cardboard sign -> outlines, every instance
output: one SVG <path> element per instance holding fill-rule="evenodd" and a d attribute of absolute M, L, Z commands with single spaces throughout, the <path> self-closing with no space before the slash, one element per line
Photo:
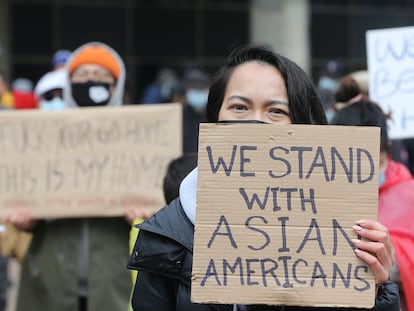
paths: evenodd
<path fill-rule="evenodd" d="M 146 207 L 155 211 L 165 205 L 162 189 L 162 182 L 169 161 L 179 156 L 182 150 L 181 137 L 181 106 L 176 104 L 164 104 L 160 105 L 127 106 L 116 108 L 86 108 L 61 111 L 3 111 L 0 115 L 0 214 L 12 208 L 29 207 L 36 218 L 49 218 L 95 216 L 114 216 L 123 215 L 123 209 L 129 205 Z"/>
<path fill-rule="evenodd" d="M 414 105 L 411 103 L 414 95 L 414 27 L 402 27 L 397 28 L 374 30 L 368 31 L 366 36 L 368 64 L 370 87 L 369 86 L 370 97 L 381 105 L 384 111 L 391 114 L 392 120 L 388 123 L 389 128 L 388 133 L 391 139 L 414 137 Z"/>
<path fill-rule="evenodd" d="M 356 257 L 351 239 L 358 237 L 352 228 L 356 221 L 362 219 L 377 219 L 379 144 L 379 128 L 366 127 L 301 125 L 284 126 L 273 124 L 202 124 L 200 133 L 197 206 L 192 284 L 191 291 L 193 301 L 202 303 L 292 305 L 301 306 L 330 306 L 371 308 L 375 302 L 375 282 L 373 274 L 365 263 Z"/>

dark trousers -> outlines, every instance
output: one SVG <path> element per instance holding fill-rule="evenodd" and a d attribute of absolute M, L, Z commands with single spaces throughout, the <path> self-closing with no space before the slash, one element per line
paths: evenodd
<path fill-rule="evenodd" d="M 79 311 L 87 311 L 87 297 L 80 296 L 79 299 Z"/>

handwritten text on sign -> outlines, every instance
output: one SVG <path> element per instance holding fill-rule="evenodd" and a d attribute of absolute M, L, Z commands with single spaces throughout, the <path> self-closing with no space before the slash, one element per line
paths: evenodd
<path fill-rule="evenodd" d="M 2 156 L 0 163 L 0 205 L 1 211 L 12 208 L 29 207 L 36 217 L 107 216 L 121 215 L 124 207 L 130 205 L 139 205 L 154 209 L 160 208 L 163 204 L 162 181 L 168 162 L 181 154 L 181 111 L 179 105 L 154 105 L 149 106 L 110 108 L 87 108 L 53 112 L 33 111 L 4 112 L 0 117 L 0 152 Z"/>
<path fill-rule="evenodd" d="M 389 135 L 391 139 L 400 138 L 414 137 L 414 107 L 412 104 L 412 99 L 414 95 L 414 27 L 395 28 L 374 30 L 367 31 L 367 49 L 370 89 L 370 97 L 381 105 L 386 113 L 391 113 L 392 119 L 389 123 Z"/>
<path fill-rule="evenodd" d="M 359 219 L 377 219 L 377 169 L 379 153 L 379 128 L 303 125 L 281 126 L 269 124 L 202 124 L 200 131 L 200 140 L 198 170 L 198 190 L 192 289 L 192 298 L 195 302 L 214 303 L 268 304 L 373 307 L 375 294 L 375 281 L 367 266 L 355 256 L 351 238 L 357 238 L 351 227 Z"/>

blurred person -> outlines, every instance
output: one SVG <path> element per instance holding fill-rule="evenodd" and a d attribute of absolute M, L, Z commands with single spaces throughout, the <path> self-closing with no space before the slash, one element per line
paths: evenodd
<path fill-rule="evenodd" d="M 360 70 L 350 73 L 350 75 L 356 82 L 357 82 L 360 87 L 362 94 L 363 94 L 369 97 L 369 74 L 367 70 Z"/>
<path fill-rule="evenodd" d="M 406 140 L 404 139 L 390 139 L 391 149 L 391 153 L 392 159 L 399 162 L 405 164 L 411 171 L 412 175 L 414 172 L 414 167 L 410 168 L 410 157 L 409 146 L 405 144 Z M 353 79 L 357 81 L 357 82 L 361 88 L 361 93 L 369 97 L 369 72 L 366 70 L 359 70 L 351 73 L 350 75 Z M 412 153 L 412 158 L 414 162 L 414 153 Z M 392 119 L 392 114 L 388 118 Z M 414 140 L 413 142 L 413 149 L 414 147 Z"/>
<path fill-rule="evenodd" d="M 18 78 L 13 81 L 12 86 L 12 92 L 14 100 L 14 109 L 37 109 L 37 101 L 33 91 L 33 83 L 30 79 L 24 78 Z"/>
<path fill-rule="evenodd" d="M 2 311 L 6 310 L 7 302 L 7 293 L 10 281 L 9 282 L 8 271 L 8 257 L 1 255 L 0 258 L 0 311 Z"/>
<path fill-rule="evenodd" d="M 347 75 L 341 79 L 334 93 L 334 98 L 335 104 L 334 106 L 336 111 L 339 111 L 344 108 L 351 105 L 364 99 L 366 100 L 368 99 L 368 95 L 362 91 L 361 87 L 357 81 L 351 76 Z"/>
<path fill-rule="evenodd" d="M 64 49 L 60 49 L 62 50 L 57 50 L 52 57 L 52 69 L 55 70 L 64 69 L 66 64 L 66 63 L 70 57 L 72 52 L 70 50 Z"/>
<path fill-rule="evenodd" d="M 5 310 L 7 301 L 7 292 L 9 284 L 8 267 L 8 256 L 4 253 L 4 249 L 2 246 L 0 257 L 0 311 Z M 5 109 L 12 109 L 14 105 L 14 101 L 13 96 L 9 89 L 9 84 L 5 74 L 1 69 L 0 72 L 0 110 Z M 6 226 L 0 223 L 1 241 L 4 242 L 3 235 L 6 230 Z"/>
<path fill-rule="evenodd" d="M 179 82 L 177 75 L 174 70 L 167 68 L 162 68 L 158 73 L 155 81 L 147 86 L 144 90 L 143 95 L 141 101 L 142 104 L 148 104 L 167 103 L 172 102 L 172 90 Z"/>
<path fill-rule="evenodd" d="M 181 156 L 171 161 L 168 165 L 166 173 L 163 180 L 163 191 L 164 197 L 166 204 L 169 204 L 175 199 L 179 196 L 179 186 L 184 177 L 188 175 L 197 165 L 197 153 L 186 153 Z"/>
<path fill-rule="evenodd" d="M 10 283 L 8 271 L 9 261 L 9 255 L 6 249 L 3 248 L 4 244 L 4 235 L 7 230 L 6 225 L 0 222 L 0 248 L 1 246 L 0 253 L 0 311 L 6 310 L 7 302 L 7 294 Z"/>
<path fill-rule="evenodd" d="M 12 109 L 14 105 L 14 101 L 13 96 L 9 88 L 9 83 L 4 72 L 0 69 L 0 109 Z"/>
<path fill-rule="evenodd" d="M 5 216 L 5 220 L 33 233 L 33 238 L 23 263 L 16 311 L 38 310 L 47 311 L 104 311 L 127 310 L 131 286 L 129 272 L 124 266 L 129 255 L 127 240 L 133 219 L 144 216 L 139 208 L 130 206 L 124 209 L 124 217 L 107 217 L 52 219 L 42 220 L 33 218 L 29 209 L 22 208 L 11 211 Z M 64 89 L 64 100 L 68 107 L 113 106 L 121 106 L 124 92 L 125 66 L 119 55 L 111 48 L 103 43 L 93 42 L 83 45 L 74 51 L 65 68 L 66 82 Z"/>
<path fill-rule="evenodd" d="M 414 216 L 414 180 L 407 168 L 402 164 L 393 160 L 391 156 L 390 143 L 388 139 L 387 128 L 387 118 L 378 104 L 371 101 L 365 96 L 361 96 L 351 104 L 338 111 L 331 124 L 340 125 L 367 126 L 375 126 L 380 127 L 381 131 L 380 150 L 379 195 L 379 202 L 378 217 L 379 221 L 387 227 L 390 233 L 396 252 L 396 258 L 391 275 L 391 280 L 399 284 L 401 304 L 401 310 L 414 311 L 414 272 L 414 224 L 413 220 Z M 358 85 L 352 82 L 351 77 L 342 79 L 340 84 L 341 96 L 341 101 L 350 101 L 360 90 Z"/>
<path fill-rule="evenodd" d="M 186 100 L 185 91 L 184 82 L 179 82 L 173 87 L 172 91 L 172 95 L 171 102 L 174 103 L 185 104 L 185 98 Z"/>
<path fill-rule="evenodd" d="M 206 113 L 208 122 L 233 121 L 246 122 L 257 121 L 266 123 L 289 124 L 312 124 L 323 125 L 328 123 L 315 87 L 311 80 L 301 68 L 288 59 L 266 48 L 254 46 L 238 47 L 230 54 L 226 63 L 219 71 L 210 88 Z M 138 226 L 140 231 L 128 265 L 130 269 L 139 270 L 133 297 L 134 311 L 180 310 L 234 310 L 234 305 L 202 304 L 192 303 L 190 298 L 192 271 L 194 228 L 197 204 L 197 183 L 198 173 L 196 168 L 187 175 L 180 184 L 179 197 Z M 399 311 L 398 288 L 388 280 L 393 261 L 393 247 L 387 229 L 381 224 L 373 220 L 356 221 L 354 229 L 363 239 L 353 241 L 356 255 L 370 267 L 376 279 L 377 289 L 374 311 Z M 253 306 L 247 306 L 247 310 L 319 310 L 320 308 L 310 308 L 279 306 Z M 360 310 L 355 308 L 344 309 L 331 307 L 325 310 Z"/>
<path fill-rule="evenodd" d="M 165 202 L 166 204 L 170 204 L 173 200 L 179 196 L 179 186 L 184 177 L 197 166 L 197 153 L 188 153 L 170 161 L 167 168 L 166 173 L 163 180 L 163 191 Z M 130 232 L 130 240 L 129 242 L 130 252 L 132 252 L 133 248 L 139 232 L 139 230 L 136 225 L 140 224 L 145 219 L 138 218 L 134 221 L 134 225 Z M 135 285 L 137 275 L 137 271 L 133 270 L 131 271 L 132 279 L 132 285 Z M 133 311 L 131 303 L 128 310 Z"/>
<path fill-rule="evenodd" d="M 345 76 L 341 79 L 337 89 L 335 92 L 335 98 L 336 100 L 334 106 L 336 111 L 337 111 L 348 105 L 353 103 L 356 99 L 365 98 L 369 98 L 369 76 L 367 71 L 361 70 Z M 389 140 L 391 153 L 390 154 L 394 160 L 404 164 L 404 165 L 408 166 L 408 159 L 407 151 L 401 139 L 392 139 L 394 140 Z M 349 95 L 347 90 L 354 93 L 354 99 L 347 100 L 347 96 Z M 387 117 L 392 119 L 392 114 Z M 344 86 L 346 89 L 344 90 Z"/>
<path fill-rule="evenodd" d="M 210 78 L 206 73 L 198 69 L 191 69 L 184 75 L 184 88 L 185 100 L 183 108 L 183 153 L 196 152 L 198 151 L 198 138 L 199 124 L 206 121 L 206 108 L 210 84 Z"/>
<path fill-rule="evenodd" d="M 64 70 L 54 70 L 56 71 L 51 71 L 45 74 L 40 78 L 35 87 L 35 93 L 38 103 L 39 109 L 44 110 L 61 110 L 66 108 L 63 98 L 63 89 L 65 85 L 66 79 L 66 74 Z"/>
<path fill-rule="evenodd" d="M 406 159 L 407 166 L 412 174 L 414 174 L 414 138 L 406 138 L 401 140 L 405 150 L 407 154 L 407 161 Z"/>
<path fill-rule="evenodd" d="M 334 60 L 329 60 L 325 65 L 322 71 L 317 84 L 317 90 L 324 108 L 328 121 L 329 122 L 332 118 L 335 112 L 333 107 L 334 101 L 334 93 L 338 85 L 338 81 L 342 74 L 342 65 L 338 61 Z"/>

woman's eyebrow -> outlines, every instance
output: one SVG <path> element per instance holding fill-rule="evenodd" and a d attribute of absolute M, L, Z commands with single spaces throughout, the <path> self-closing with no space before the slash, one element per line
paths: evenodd
<path fill-rule="evenodd" d="M 267 104 L 271 105 L 275 104 L 278 105 L 282 105 L 289 106 L 288 103 L 289 102 L 278 100 L 271 100 L 267 102 L 269 103 Z"/>
<path fill-rule="evenodd" d="M 243 101 L 247 103 L 250 103 L 251 105 L 252 101 L 246 97 L 239 95 L 232 95 L 233 96 L 229 96 L 227 99 L 227 100 L 231 100 L 236 99 Z"/>
<path fill-rule="evenodd" d="M 232 99 L 240 100 L 247 103 L 251 104 L 252 102 L 253 101 L 248 98 L 240 95 L 232 95 L 227 98 L 227 100 L 234 100 Z M 268 105 L 281 105 L 288 106 L 288 102 L 280 100 L 270 100 L 265 104 Z"/>

